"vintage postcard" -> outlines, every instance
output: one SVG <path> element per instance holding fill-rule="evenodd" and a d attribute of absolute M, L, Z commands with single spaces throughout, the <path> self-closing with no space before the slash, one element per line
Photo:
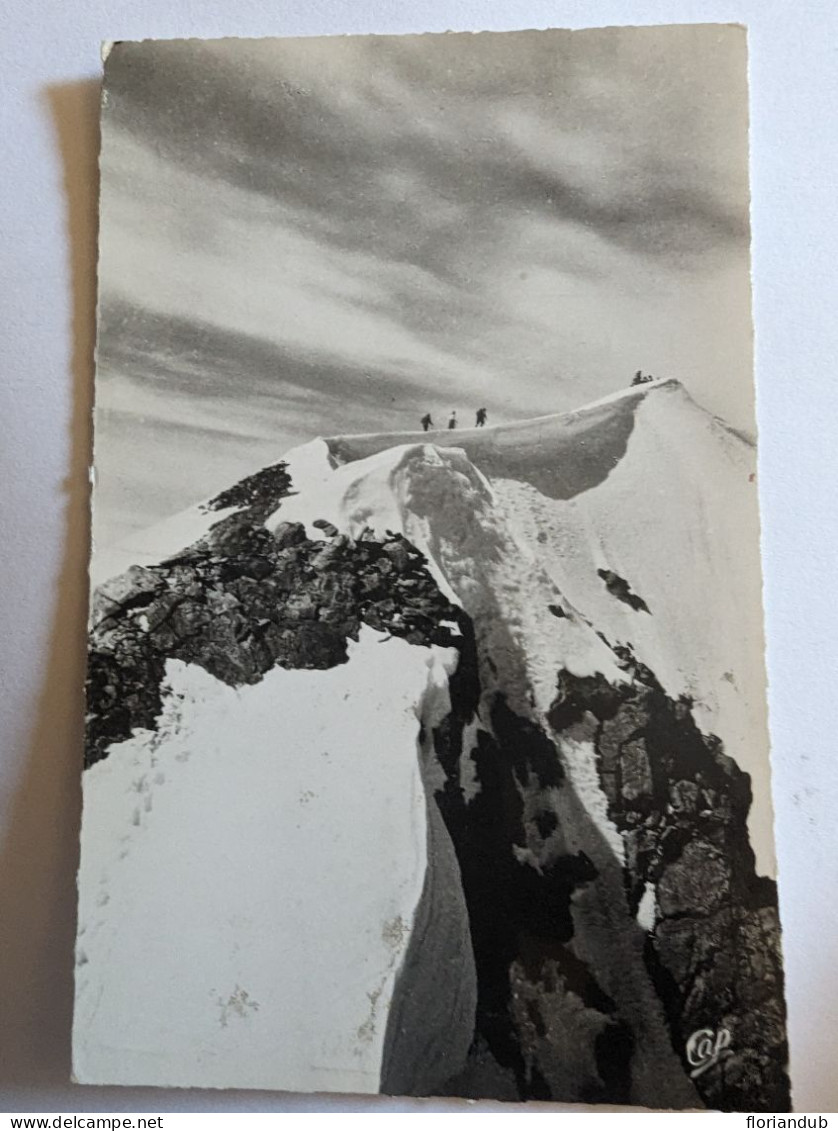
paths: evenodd
<path fill-rule="evenodd" d="M 750 305 L 746 30 L 736 26 L 697 25 L 491 34 L 116 43 L 107 52 L 102 103 L 100 300 L 95 423 L 94 527 L 73 1070 L 79 1082 L 538 1100 L 776 1112 L 790 1108 L 766 722 Z"/>

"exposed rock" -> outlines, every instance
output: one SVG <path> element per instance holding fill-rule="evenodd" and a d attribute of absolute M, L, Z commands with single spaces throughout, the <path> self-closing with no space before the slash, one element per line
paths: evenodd
<path fill-rule="evenodd" d="M 449 1082 L 443 1093 L 498 1098 L 596 1100 L 608 1096 L 614 1103 L 627 1096 L 631 1042 L 615 1013 L 614 1002 L 601 990 L 591 969 L 568 948 L 574 934 L 572 895 L 597 875 L 588 857 L 561 849 L 561 837 L 544 862 L 533 861 L 524 847 L 533 833 L 544 847 L 557 831 L 556 792 L 564 787 L 565 777 L 555 745 L 534 722 L 516 715 L 499 693 L 491 701 L 488 723 L 492 733 L 481 731 L 471 757 L 480 790 L 467 797 L 460 781 L 462 733 L 481 702 L 474 631 L 468 626 L 457 671 L 451 679 L 452 713 L 434 733 L 435 751 L 448 776 L 436 796 L 458 857 L 474 949 L 478 992 L 474 1039 L 465 1071 Z"/>
<path fill-rule="evenodd" d="M 605 583 L 607 591 L 636 611 L 651 612 L 644 600 L 632 592 L 629 583 L 613 571 L 600 568 L 597 572 L 599 576 Z"/>
<path fill-rule="evenodd" d="M 524 1048 L 525 1074 L 530 1089 L 536 1080 L 543 1080 L 547 1090 L 543 1098 L 572 1095 L 588 1102 L 616 1101 L 627 1098 L 628 1070 L 632 1040 L 626 1029 L 612 1017 L 613 1003 L 605 1003 L 605 1009 L 594 1008 L 575 992 L 563 970 L 561 960 L 546 959 L 535 976 L 518 961 L 513 962 L 510 973 L 512 992 L 511 1013 Z M 601 1057 L 604 1045 L 609 1053 Z"/>
<path fill-rule="evenodd" d="M 652 781 L 651 770 L 643 739 L 638 739 L 624 744 L 621 751 L 620 764 L 621 792 L 625 802 L 631 802 L 650 795 L 652 790 Z"/>
<path fill-rule="evenodd" d="M 548 717 L 551 727 L 557 731 L 563 731 L 583 719 L 587 711 L 591 711 L 599 719 L 606 719 L 615 713 L 621 702 L 620 693 L 598 672 L 592 676 L 578 677 L 562 669 L 558 674 L 557 693 Z"/>
<path fill-rule="evenodd" d="M 157 574 L 140 566 L 133 565 L 125 573 L 110 579 L 94 591 L 91 604 L 91 624 L 95 626 L 108 617 L 119 613 L 123 610 L 128 611 L 131 607 L 145 604 L 149 598 L 163 589 L 163 582 Z"/>
<path fill-rule="evenodd" d="M 304 524 L 297 522 L 280 522 L 275 529 L 274 534 L 275 539 L 279 548 L 283 549 L 306 541 L 306 534 Z"/>
<path fill-rule="evenodd" d="M 279 462 L 262 469 L 254 474 L 243 479 L 230 488 L 217 495 L 206 504 L 206 509 L 216 511 L 238 506 L 246 511 L 249 519 L 254 523 L 263 521 L 275 510 L 281 499 L 289 493 L 291 481 L 286 462 Z"/>
<path fill-rule="evenodd" d="M 131 569 L 99 589 L 94 601 L 94 623 L 90 637 L 87 692 L 88 701 L 86 766 L 105 756 L 109 746 L 141 727 L 153 729 L 161 707 L 161 689 L 167 657 L 195 663 L 229 685 L 254 684 L 276 664 L 291 668 L 328 668 L 346 661 L 348 639 L 357 639 L 361 623 L 417 644 L 456 644 L 460 638 L 440 622 L 455 622 L 463 615 L 442 596 L 419 551 L 398 534 L 381 543 L 366 539 L 355 544 L 337 533 L 324 542 L 308 540 L 299 524 L 282 524 L 276 538 L 251 517 L 270 496 L 265 483 L 254 476 L 246 491 L 235 496 L 257 500 L 249 509 L 218 522 L 199 542 L 157 566 Z M 273 492 L 282 475 L 274 468 L 268 482 Z"/>
<path fill-rule="evenodd" d="M 326 535 L 330 537 L 335 537 L 338 533 L 337 527 L 329 521 L 322 519 L 317 519 L 312 522 L 313 527 L 323 530 Z"/>
<path fill-rule="evenodd" d="M 674 1045 L 691 1073 L 685 1050 L 690 1036 L 701 1028 L 730 1031 L 731 1047 L 719 1061 L 693 1079 L 707 1106 L 729 1110 L 788 1111 L 789 1098 L 782 1003 L 782 973 L 775 883 L 756 876 L 746 827 L 751 796 L 749 779 L 723 751 L 717 738 L 702 734 L 694 722 L 689 700 L 668 698 L 649 669 L 637 664 L 627 648 L 614 649 L 630 677 L 626 683 L 613 688 L 603 680 L 560 674 L 550 722 L 559 734 L 578 723 L 584 712 L 595 721 L 594 735 L 601 786 L 608 800 L 608 811 L 625 842 L 625 883 L 633 909 L 651 884 L 655 895 L 656 919 L 646 945 L 646 961 L 669 1019 Z"/>
<path fill-rule="evenodd" d="M 675 917 L 681 915 L 707 916 L 729 900 L 730 894 L 730 881 L 729 866 L 719 851 L 705 840 L 693 839 L 685 845 L 677 860 L 665 867 L 657 885 L 657 904 L 660 915 L 664 917 Z"/>

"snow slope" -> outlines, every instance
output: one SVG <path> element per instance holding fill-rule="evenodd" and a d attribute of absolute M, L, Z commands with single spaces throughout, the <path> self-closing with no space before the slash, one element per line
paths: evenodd
<path fill-rule="evenodd" d="M 699 725 L 722 739 L 727 751 L 751 777 L 754 798 L 748 826 L 760 874 L 775 875 L 766 718 L 755 452 L 751 444 L 697 406 L 677 380 L 663 380 L 628 389 L 577 411 L 509 426 L 419 435 L 447 459 L 460 447 L 491 489 L 495 523 L 514 540 L 524 571 L 546 574 L 569 607 L 613 643 L 631 644 L 639 660 L 651 667 L 669 694 L 691 696 Z M 377 453 L 387 453 L 394 436 L 339 437 L 325 441 L 335 460 L 349 461 L 334 474 L 334 489 L 339 492 L 352 477 L 376 487 L 373 492 L 353 487 L 353 497 L 368 498 L 368 508 L 393 521 L 387 490 L 367 479 Z M 634 609 L 610 593 L 598 570 L 613 571 L 648 605 L 649 613 Z M 520 582 L 520 615 L 543 607 L 513 562 L 507 580 Z M 341 505 L 351 520 L 352 499 Z M 328 510 L 324 479 L 319 494 Z M 609 676 L 607 667 L 598 662 L 593 667 Z"/>
<path fill-rule="evenodd" d="M 544 615 L 550 604 L 562 604 L 562 592 L 498 508 L 496 496 L 488 481 L 460 449 L 445 449 L 428 443 L 397 446 L 328 471 L 265 521 L 269 528 L 276 523 L 315 515 L 355 538 L 367 528 L 382 536 L 387 530 L 400 532 L 425 553 L 440 588 L 455 603 L 461 605 L 475 623 L 480 654 L 492 656 L 497 670 L 482 673 L 486 694 L 501 687 L 513 710 L 528 714 L 537 706 L 545 713 L 555 694 L 556 672 L 563 667 L 582 677 L 599 672 L 617 683 L 626 679 L 610 650 L 585 621 L 572 613 L 560 619 Z M 591 760 L 569 752 L 569 764 L 589 811 L 618 856 L 622 853 L 622 840 L 605 815 L 605 803 Z"/>
<path fill-rule="evenodd" d="M 347 665 L 323 671 L 272 670 L 258 685 L 231 689 L 195 666 L 171 662 L 162 722 L 155 732 L 138 732 L 85 773 L 74 1048 L 74 1075 L 85 1082 L 268 1088 L 377 1092 L 389 1003 L 426 879 L 427 800 L 417 753 L 418 716 L 427 693 L 445 682 L 455 654 L 448 649 L 415 647 L 364 628 Z M 449 984 L 452 996 L 474 979 L 465 959 Z M 439 1034 L 456 1059 L 457 1032 Z M 468 950 L 454 937 L 450 959 Z M 471 1035 L 469 1028 L 459 1039 L 463 1056 Z M 386 681 L 386 709 L 375 693 Z"/>
<path fill-rule="evenodd" d="M 525 478 L 553 497 L 570 497 L 601 482 L 624 454 L 637 406 L 658 389 L 678 384 L 671 381 L 660 380 L 623 390 L 569 413 L 551 415 L 519 422 L 475 429 L 440 430 L 428 432 L 339 436 L 327 440 L 329 450 L 340 463 L 360 459 L 387 448 L 413 442 L 431 443 L 440 448 L 459 447 L 490 480 L 500 477 Z"/>
<path fill-rule="evenodd" d="M 679 385 L 669 385 L 639 404 L 625 455 L 601 485 L 569 500 L 546 498 L 529 483 L 507 478 L 493 483 L 502 509 L 573 604 L 612 641 L 630 644 L 640 660 L 650 666 L 671 696 L 689 695 L 702 730 L 720 736 L 727 751 L 752 778 L 754 801 L 748 823 L 760 873 L 774 876 L 773 825 L 769 785 L 758 528 L 753 449 L 694 404 Z M 611 595 L 597 571 L 612 570 L 650 607 L 648 615 Z"/>

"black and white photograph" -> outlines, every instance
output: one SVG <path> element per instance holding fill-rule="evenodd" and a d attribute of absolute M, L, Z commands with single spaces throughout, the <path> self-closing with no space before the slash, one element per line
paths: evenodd
<path fill-rule="evenodd" d="M 773 1112 L 791 1109 L 767 726 L 750 278 L 747 34 L 741 25 L 699 24 L 489 33 L 114 42 L 104 52 L 90 602 L 72 1072 L 78 1083 L 248 1089 Z"/>

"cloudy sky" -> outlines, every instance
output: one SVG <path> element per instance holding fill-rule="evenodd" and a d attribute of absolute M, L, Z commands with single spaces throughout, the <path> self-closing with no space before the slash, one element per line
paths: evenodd
<path fill-rule="evenodd" d="M 199 500 L 317 434 L 415 428 L 426 410 L 440 423 L 456 407 L 464 423 L 484 404 L 491 423 L 571 409 L 627 385 L 636 369 L 680 377 L 698 401 L 739 428 L 752 431 L 745 32 L 733 27 L 703 26 L 532 33 L 285 40 L 155 41 L 117 44 L 107 59 L 103 119 L 95 537 L 101 547 Z"/>

